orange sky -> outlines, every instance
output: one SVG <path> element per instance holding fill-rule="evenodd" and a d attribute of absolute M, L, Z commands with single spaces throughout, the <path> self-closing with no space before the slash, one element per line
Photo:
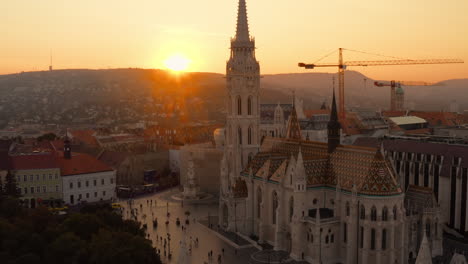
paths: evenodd
<path fill-rule="evenodd" d="M 228 56 L 229 40 L 235 31 L 237 0 L 136 0 L 86 0 L 74 1 L 52 0 L 16 0 L 0 2 L 1 24 L 0 74 L 45 69 L 49 66 L 49 55 L 52 49 L 55 68 L 114 68 L 123 67 L 164 68 L 164 61 L 173 54 L 182 54 L 191 60 L 189 71 L 224 72 Z M 395 66 L 352 68 L 375 79 L 385 79 L 435 81 L 454 78 L 468 78 L 468 17 L 465 13 L 468 9 L 468 0 L 329 0 L 325 1 L 311 0 L 247 0 L 251 33 L 256 38 L 257 52 L 263 74 L 298 72 L 304 71 L 296 66 L 298 61 L 311 62 L 339 47 L 413 59 L 438 58 L 459 58 L 465 60 L 466 64 L 413 66 Z M 350 53 L 345 53 L 345 60 L 373 60 L 382 58 Z M 337 61 L 336 55 L 326 61 Z"/>

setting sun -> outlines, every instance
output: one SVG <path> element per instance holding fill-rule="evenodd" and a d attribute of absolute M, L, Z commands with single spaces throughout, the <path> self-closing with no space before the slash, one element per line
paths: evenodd
<path fill-rule="evenodd" d="M 187 69 L 190 63 L 190 60 L 183 56 L 179 54 L 178 54 L 170 57 L 164 61 L 165 66 L 169 69 L 175 71 L 183 71 Z"/>

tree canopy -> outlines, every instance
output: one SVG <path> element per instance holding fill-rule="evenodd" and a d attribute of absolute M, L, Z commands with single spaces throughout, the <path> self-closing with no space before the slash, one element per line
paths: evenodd
<path fill-rule="evenodd" d="M 129 220 L 123 220 L 119 214 L 115 213 L 109 205 L 88 205 L 79 212 L 73 212 L 63 216 L 53 214 L 46 208 L 28 209 L 22 208 L 17 197 L 3 195 L 0 204 L 0 258 L 4 264 L 15 263 L 26 263 L 30 264 L 37 263 L 68 263 L 85 264 L 89 263 L 120 264 L 161 263 L 159 256 L 149 240 L 145 239 L 145 234 L 139 223 Z"/>

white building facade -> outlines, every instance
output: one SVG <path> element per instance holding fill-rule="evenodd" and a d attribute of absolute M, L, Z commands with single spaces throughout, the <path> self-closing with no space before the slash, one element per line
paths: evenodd
<path fill-rule="evenodd" d="M 220 174 L 219 225 L 227 231 L 236 232 L 273 246 L 275 250 L 288 251 L 291 258 L 312 263 L 408 263 L 409 259 L 415 259 L 419 245 L 425 231 L 431 234 L 427 238 L 431 247 L 431 256 L 442 255 L 442 232 L 439 219 L 440 211 L 436 202 L 426 203 L 427 198 L 434 198 L 433 193 L 423 188 L 414 188 L 412 196 L 406 197 L 397 180 L 395 170 L 381 149 L 340 145 L 341 127 L 338 121 L 335 97 L 327 129 L 328 143 L 305 140 L 302 136 L 297 113 L 293 107 L 288 126 L 282 137 L 265 137 L 260 145 L 258 132 L 259 117 L 258 113 L 259 67 L 254 55 L 254 41 L 249 35 L 245 0 L 239 0 L 239 7 L 236 37 L 231 40 L 231 56 L 227 66 L 228 111 L 226 125 L 226 139 Z M 429 223 L 418 229 L 413 229 L 415 222 Z"/>
<path fill-rule="evenodd" d="M 115 199 L 115 188 L 116 186 L 115 181 L 116 175 L 114 170 L 109 171 L 72 175 L 62 176 L 63 188 L 63 199 L 65 204 L 74 205 L 84 202 L 90 202 L 109 201 Z"/>

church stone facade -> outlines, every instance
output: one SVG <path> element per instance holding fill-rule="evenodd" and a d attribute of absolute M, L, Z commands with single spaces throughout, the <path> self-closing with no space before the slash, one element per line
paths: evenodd
<path fill-rule="evenodd" d="M 231 41 L 231 52 L 227 67 L 226 81 L 228 90 L 224 153 L 221 163 L 220 181 L 219 224 L 224 229 L 257 239 L 260 244 L 268 243 L 276 249 L 289 252 L 291 258 L 316 263 L 406 263 L 416 257 L 425 233 L 432 257 L 442 254 L 442 234 L 439 209 L 431 191 L 421 187 L 411 189 L 413 195 L 406 197 L 397 180 L 394 167 L 384 155 L 382 149 L 340 145 L 340 126 L 334 97 L 328 131 L 328 143 L 305 140 L 301 137 L 297 114 L 293 106 L 285 137 L 265 137 L 261 140 L 259 130 L 259 99 L 260 77 L 259 64 L 255 57 L 255 41 L 249 34 L 245 0 L 239 0 L 236 36 Z"/>

